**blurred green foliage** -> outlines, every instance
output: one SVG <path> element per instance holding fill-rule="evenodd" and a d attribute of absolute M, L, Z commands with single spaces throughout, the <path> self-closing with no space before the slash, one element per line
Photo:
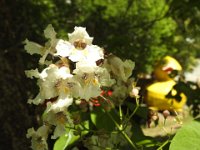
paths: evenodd
<path fill-rule="evenodd" d="M 66 32 L 71 32 L 74 26 L 85 26 L 90 35 L 95 37 L 94 42 L 95 43 L 105 48 L 106 50 L 124 58 L 130 58 L 137 63 L 135 73 L 150 72 L 155 61 L 166 55 L 171 55 L 178 58 L 186 70 L 190 64 L 192 59 L 199 55 L 198 51 L 200 47 L 199 43 L 200 23 L 198 19 L 200 14 L 200 4 L 191 0 L 185 0 L 181 1 L 175 0 L 95 0 L 17 0 L 13 1 L 9 0 L 3 0 L 1 7 L 1 16 L 0 31 L 1 43 L 0 47 L 5 49 L 13 46 L 20 45 L 25 38 L 36 41 L 40 43 L 44 40 L 42 36 L 43 29 L 49 24 L 52 24 L 57 32 L 59 33 L 58 37 L 67 37 Z"/>

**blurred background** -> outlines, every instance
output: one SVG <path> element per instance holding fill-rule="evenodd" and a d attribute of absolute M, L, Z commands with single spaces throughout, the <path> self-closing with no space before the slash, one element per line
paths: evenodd
<path fill-rule="evenodd" d="M 106 0 L 0 0 L 0 87 L 0 150 L 28 150 L 30 145 L 30 140 L 25 138 L 27 128 L 33 126 L 37 127 L 37 118 L 38 110 L 33 106 L 27 104 L 27 98 L 37 92 L 37 88 L 35 81 L 27 79 L 24 74 L 24 70 L 37 68 L 38 56 L 33 57 L 26 53 L 24 49 L 24 40 L 27 39 L 43 44 L 45 40 L 43 35 L 43 31 L 48 24 L 52 24 L 58 34 L 57 37 L 67 38 L 67 33 L 73 31 L 74 26 L 82 26 L 86 28 L 90 36 L 94 37 L 94 43 L 106 49 L 105 50 L 123 58 L 132 59 L 136 65 L 133 74 L 135 77 L 141 75 L 147 75 L 151 73 L 154 63 L 166 55 L 171 55 L 179 61 L 183 68 L 184 72 L 188 72 L 192 70 L 200 57 L 200 2 L 193 0 Z M 186 73 L 192 81 L 195 77 L 190 73 Z M 197 67 L 196 74 L 199 74 Z"/>

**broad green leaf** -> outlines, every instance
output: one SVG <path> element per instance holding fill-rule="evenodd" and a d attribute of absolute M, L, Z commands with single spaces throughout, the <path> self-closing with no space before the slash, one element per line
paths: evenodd
<path fill-rule="evenodd" d="M 172 140 L 171 144 L 169 149 L 172 150 L 186 150 L 190 149 L 195 150 L 200 150 L 200 123 L 197 121 L 193 121 L 187 124 L 183 125 L 183 127 L 179 130 L 178 131 Z"/>
<path fill-rule="evenodd" d="M 79 136 L 74 135 L 72 130 L 69 130 L 69 131 L 66 135 L 62 136 L 55 142 L 53 150 L 65 150 L 65 148 L 66 148 L 71 144 L 72 144 L 79 139 Z"/>
<path fill-rule="evenodd" d="M 91 113 L 91 120 L 94 125 L 99 129 L 105 129 L 107 131 L 113 131 L 115 127 L 115 124 L 112 119 L 108 116 L 108 114 L 101 109 L 103 108 L 95 108 Z M 110 114 L 116 122 L 118 122 L 119 118 L 115 113 L 113 109 L 112 111 L 109 112 Z"/>
<path fill-rule="evenodd" d="M 144 135 L 144 134 L 140 126 L 136 121 L 132 120 L 131 122 L 132 128 L 131 126 L 131 131 L 130 132 L 132 133 L 131 137 L 131 141 L 132 140 L 136 142 L 146 139 L 148 138 Z"/>
<path fill-rule="evenodd" d="M 30 41 L 27 39 L 25 41 L 26 46 L 25 44 L 25 47 L 24 47 L 27 52 L 28 53 L 32 55 L 33 54 L 37 54 L 42 55 L 42 48 L 44 48 L 40 45 L 34 42 Z"/>
<path fill-rule="evenodd" d="M 56 39 L 56 34 L 57 34 L 54 29 L 52 25 L 50 23 L 44 31 L 44 34 L 46 38 L 51 39 Z"/>
<path fill-rule="evenodd" d="M 82 130 L 84 131 L 81 131 L 81 136 L 79 135 L 74 135 L 74 131 L 76 130 L 71 129 L 67 129 L 67 133 L 59 138 L 55 143 L 54 146 L 53 150 L 64 150 L 68 148 L 73 144 L 78 141 L 81 137 L 82 136 L 86 135 L 88 132 L 88 130 L 84 130 L 84 128 L 89 129 L 89 121 L 85 121 L 84 123 L 83 121 L 83 126 L 77 125 L 77 127 L 78 127 Z"/>

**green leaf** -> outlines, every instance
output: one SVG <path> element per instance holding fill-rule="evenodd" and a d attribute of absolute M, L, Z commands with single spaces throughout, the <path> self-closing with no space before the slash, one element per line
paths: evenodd
<path fill-rule="evenodd" d="M 94 125 L 99 129 L 105 129 L 107 131 L 113 131 L 115 127 L 115 123 L 113 121 L 108 115 L 107 113 L 102 110 L 102 108 L 95 108 L 91 113 L 91 120 Z M 119 117 L 115 114 L 114 110 L 112 110 L 109 112 L 110 114 L 117 123 L 119 119 Z"/>
<path fill-rule="evenodd" d="M 131 140 L 135 141 L 136 142 L 146 139 L 147 139 L 149 138 L 144 135 L 142 130 L 140 126 L 136 121 L 132 120 L 131 121 L 131 125 L 132 125 L 131 129 L 132 137 L 131 135 Z"/>
<path fill-rule="evenodd" d="M 27 52 L 27 53 L 32 54 L 30 55 L 37 54 L 42 55 L 42 48 L 44 48 L 40 45 L 34 42 L 30 41 L 27 39 L 25 41 L 26 46 L 25 44 L 25 47 L 24 47 Z"/>
<path fill-rule="evenodd" d="M 55 142 L 53 150 L 65 150 L 65 149 L 70 147 L 73 144 L 78 141 L 81 137 L 82 136 L 86 135 L 88 132 L 88 130 L 85 130 L 84 129 L 84 128 L 88 129 L 89 127 L 89 121 L 85 121 L 84 123 L 83 121 L 83 126 L 77 125 L 78 128 L 82 130 L 84 130 L 82 132 L 81 130 L 80 135 L 74 135 L 74 131 L 75 131 L 77 130 L 69 129 L 67 127 L 67 133 L 59 138 L 59 139 L 55 141 L 57 142 Z"/>
<path fill-rule="evenodd" d="M 65 148 L 66 148 L 70 145 L 72 144 L 79 139 L 79 136 L 76 136 L 74 135 L 72 130 L 69 130 L 69 131 L 66 135 L 62 136 L 55 142 L 53 150 L 65 150 Z"/>
<path fill-rule="evenodd" d="M 187 149 L 199 150 L 200 148 L 200 144 L 199 146 L 200 140 L 200 123 L 196 121 L 193 121 L 189 123 L 184 125 L 176 134 L 172 140 L 169 150 L 189 150 Z"/>
<path fill-rule="evenodd" d="M 57 34 L 54 29 L 52 25 L 50 24 L 49 24 L 44 31 L 44 34 L 46 38 L 54 40 L 52 39 L 56 39 L 56 34 Z"/>

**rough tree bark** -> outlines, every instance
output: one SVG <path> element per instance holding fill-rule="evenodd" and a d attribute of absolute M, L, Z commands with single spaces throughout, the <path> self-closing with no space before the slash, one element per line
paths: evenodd
<path fill-rule="evenodd" d="M 0 91 L 0 124 L 1 122 L 0 131 L 0 150 L 28 150 L 30 146 L 30 140 L 26 139 L 26 130 L 33 125 L 33 118 L 31 115 L 30 107 L 27 103 L 27 97 L 26 90 L 28 87 L 27 80 L 25 77 L 23 69 L 24 69 L 22 61 L 22 57 L 19 52 L 16 51 L 12 52 L 11 50 L 7 52 L 1 50 L 0 61 L 0 84 L 1 82 Z"/>
<path fill-rule="evenodd" d="M 19 11 L 26 15 L 25 10 L 29 10 L 24 8 L 22 9 L 23 5 L 19 4 L 20 1 L 16 0 L 0 0 L 0 55 L 0 150 L 26 150 L 30 149 L 30 139 L 26 139 L 26 132 L 28 128 L 35 125 L 34 109 L 33 106 L 29 106 L 27 103 L 28 95 L 27 97 L 27 92 L 31 87 L 30 80 L 26 79 L 24 72 L 26 65 L 24 60 L 28 58 L 24 55 L 22 42 L 24 38 L 25 40 L 28 24 L 27 26 L 28 21 L 23 21 L 24 17 L 20 17 Z"/>

